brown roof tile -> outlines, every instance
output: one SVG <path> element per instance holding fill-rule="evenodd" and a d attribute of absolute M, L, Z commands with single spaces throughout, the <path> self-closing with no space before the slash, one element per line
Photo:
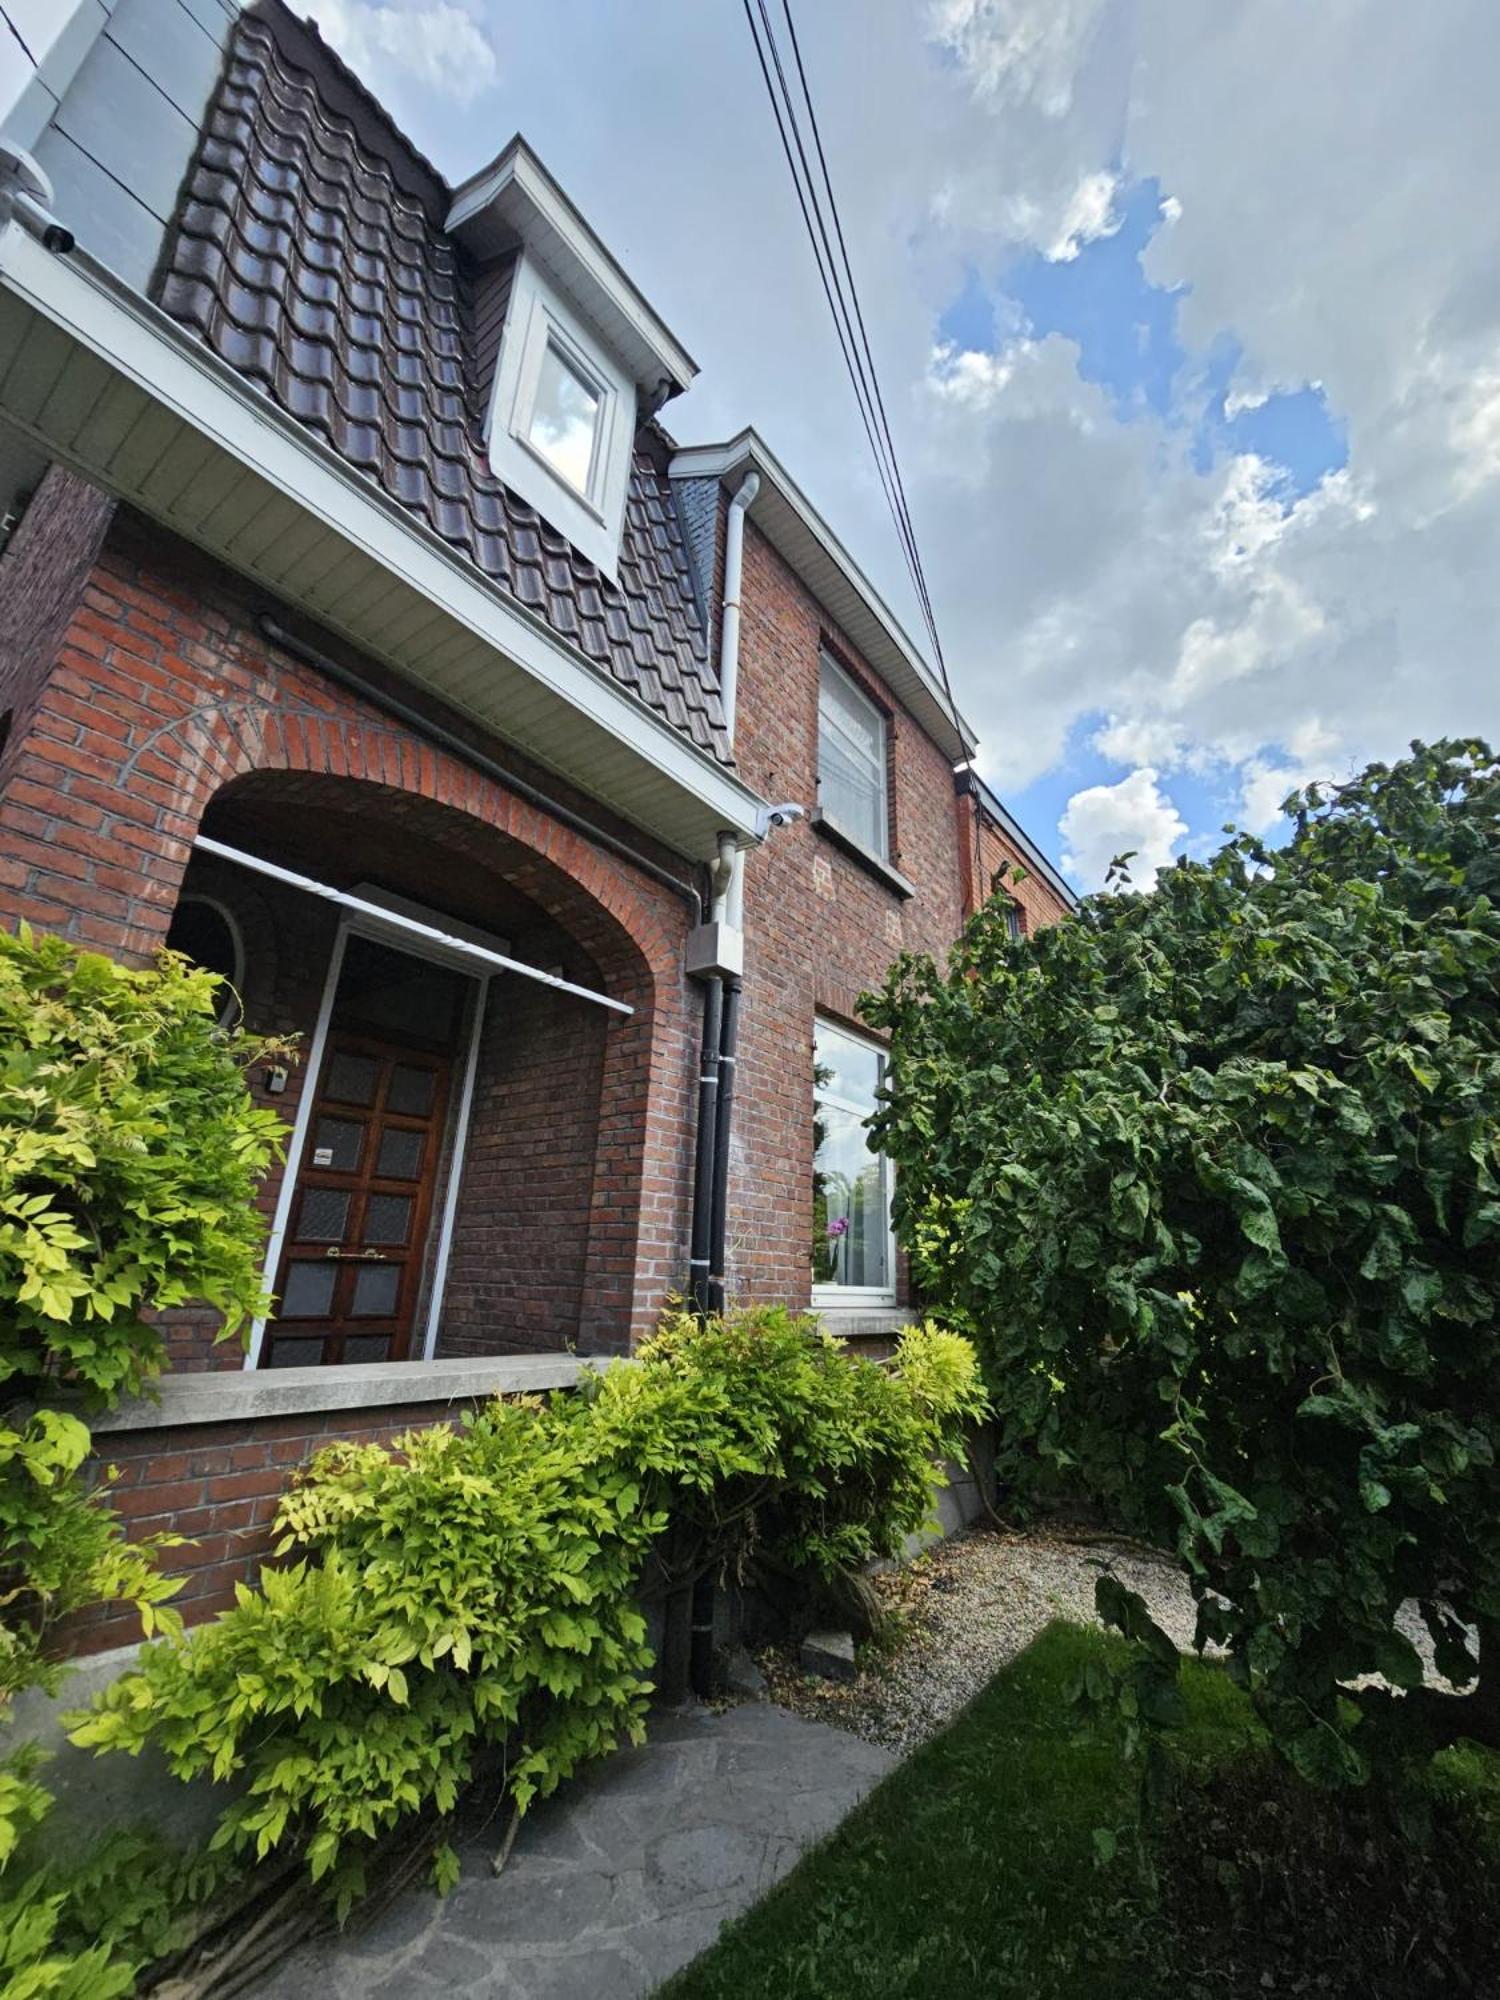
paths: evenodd
<path fill-rule="evenodd" d="M 494 313 L 505 295 L 442 230 L 449 194 L 441 179 L 325 45 L 275 0 L 262 0 L 236 24 L 164 255 L 158 290 L 161 306 L 278 403 L 693 742 L 724 763 L 733 761 L 665 470 L 645 448 L 635 452 L 616 583 L 604 575 L 491 472 L 479 427 L 483 384 L 493 365 Z"/>

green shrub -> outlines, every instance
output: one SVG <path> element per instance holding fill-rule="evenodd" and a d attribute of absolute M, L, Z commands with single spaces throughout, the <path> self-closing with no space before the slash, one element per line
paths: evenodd
<path fill-rule="evenodd" d="M 1152 894 L 1091 897 L 1071 920 L 1015 943 L 998 908 L 980 913 L 943 972 L 908 958 L 866 1014 L 891 1034 L 889 1101 L 875 1128 L 897 1164 L 898 1223 L 930 1296 L 980 1343 L 1013 1470 L 1059 1474 L 1122 1525 L 1179 1551 L 1199 1600 L 1200 1636 L 1224 1642 L 1280 1742 L 1308 1776 L 1359 1779 L 1385 1720 L 1500 1740 L 1500 1400 L 1500 767 L 1483 744 L 1458 742 L 1293 798 L 1284 847 L 1235 837 L 1215 859 L 1168 868 Z M 1420 1599 L 1444 1673 L 1481 1684 L 1472 1699 L 1340 1692 L 1366 1673 L 1415 1691 L 1421 1662 L 1394 1617 L 1409 1598 Z M 1482 1660 L 1476 1662 L 1464 1628 L 1480 1628 Z"/>
<path fill-rule="evenodd" d="M 648 1556 L 671 1534 L 696 1567 L 730 1565 L 741 1572 L 768 1557 L 831 1575 L 876 1553 L 892 1553 L 930 1514 L 935 1454 L 950 1451 L 984 1406 L 973 1350 L 950 1334 L 908 1333 L 890 1368 L 850 1357 L 810 1320 L 760 1309 L 703 1324 L 674 1315 L 632 1365 L 618 1364 L 553 1402 L 495 1402 L 461 1427 L 416 1431 L 392 1447 L 340 1444 L 324 1450 L 281 1503 L 279 1554 L 297 1559 L 239 1592 L 237 1606 L 186 1640 L 152 1645 L 76 1726 L 73 1740 L 104 1750 L 158 1745 L 180 1777 L 244 1778 L 248 1788 L 225 1812 L 215 1842 L 258 1858 L 294 1841 L 345 1908 L 360 1892 L 370 1843 L 411 1812 L 449 1813 L 485 1745 L 505 1745 L 504 1788 L 517 1810 L 641 1728 L 652 1662 L 636 1594 Z M 439 1848 L 440 1882 L 453 1863 Z"/>
<path fill-rule="evenodd" d="M 108 1502 L 107 1483 L 86 1484 L 90 1415 L 144 1389 L 162 1365 L 162 1337 L 146 1314 L 194 1300 L 220 1310 L 229 1335 L 259 1306 L 263 1227 L 253 1197 L 283 1131 L 277 1114 L 252 1106 L 243 1070 L 272 1046 L 216 1027 L 217 979 L 165 953 L 155 969 L 134 971 L 24 928 L 0 934 L 0 1725 L 21 1688 L 56 1680 L 43 1651 L 49 1629 L 65 1614 L 102 1601 L 134 1603 L 146 1631 L 174 1628 L 165 1601 L 176 1587 L 156 1569 L 157 1542 L 129 1544 Z M 0 2000 L 47 1995 L 92 2000 L 131 1989 L 129 1965 L 70 1918 L 75 1903 L 54 1869 L 32 1867 L 25 1840 L 52 1804 L 30 1756 L 0 1761 L 0 1870 L 11 1868 L 0 1903 Z"/>
<path fill-rule="evenodd" d="M 25 928 L 0 934 L 0 1606 L 0 1701 L 42 1675 L 41 1640 L 55 1619 L 89 1602 L 135 1601 L 148 1631 L 169 1588 L 157 1575 L 149 1546 L 125 1544 L 103 1494 L 86 1490 L 79 1476 L 91 1444 L 87 1416 L 141 1390 L 162 1365 L 162 1337 L 145 1313 L 201 1299 L 220 1311 L 230 1334 L 259 1306 L 263 1224 L 255 1208 L 256 1187 L 281 1138 L 281 1120 L 250 1102 L 242 1072 L 268 1045 L 216 1028 L 217 979 L 165 953 L 153 970 L 132 970 Z"/>

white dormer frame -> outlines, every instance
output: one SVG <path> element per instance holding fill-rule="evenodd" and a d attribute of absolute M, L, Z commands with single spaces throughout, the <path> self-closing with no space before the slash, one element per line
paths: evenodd
<path fill-rule="evenodd" d="M 636 421 L 635 385 L 524 252 L 513 275 L 487 427 L 489 455 L 496 475 L 533 506 L 585 556 L 613 579 L 617 570 Z M 589 472 L 585 487 L 576 487 L 530 439 L 542 367 L 549 348 L 597 395 L 598 407 Z"/>

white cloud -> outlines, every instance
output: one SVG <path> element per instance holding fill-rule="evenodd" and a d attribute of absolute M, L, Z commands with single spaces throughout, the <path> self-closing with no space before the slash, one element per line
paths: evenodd
<path fill-rule="evenodd" d="M 497 56 L 485 28 L 456 0 L 391 0 L 391 4 L 378 4 L 378 0 L 309 0 L 308 12 L 316 18 L 325 37 L 369 86 L 394 106 L 413 79 L 437 96 L 465 107 L 494 86 L 500 74 Z"/>
<path fill-rule="evenodd" d="M 984 96 L 1012 103 L 1032 102 L 1048 117 L 1061 118 L 1072 106 L 1078 71 L 1094 40 L 1106 9 L 1104 0 L 1047 0 L 1039 6 L 1032 0 L 938 0 L 933 9 L 933 36 L 953 53 Z"/>
<path fill-rule="evenodd" d="M 1174 851 L 1188 834 L 1188 827 L 1169 796 L 1162 791 L 1157 771 L 1148 766 L 1136 769 L 1116 784 L 1094 786 L 1072 794 L 1060 819 L 1059 830 L 1065 843 L 1063 866 L 1092 890 L 1102 886 L 1111 861 L 1123 853 L 1133 854 L 1129 867 L 1132 888 L 1145 891 L 1154 887 L 1159 871 L 1170 863 Z"/>
<path fill-rule="evenodd" d="M 1115 199 L 1120 187 L 1117 177 L 1109 171 L 1099 171 L 1083 176 L 1064 212 L 1056 234 L 1043 253 L 1052 262 L 1074 261 L 1086 244 L 1115 234 L 1121 225 L 1121 217 L 1115 212 Z"/>

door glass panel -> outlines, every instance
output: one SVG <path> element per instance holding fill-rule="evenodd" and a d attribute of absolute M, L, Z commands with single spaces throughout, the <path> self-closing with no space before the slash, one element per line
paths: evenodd
<path fill-rule="evenodd" d="M 400 1274 L 400 1267 L 371 1265 L 358 1270 L 351 1311 L 353 1317 L 385 1316 L 394 1312 L 398 1293 Z"/>
<path fill-rule="evenodd" d="M 341 1243 L 344 1237 L 351 1197 L 348 1192 L 313 1187 L 303 1190 L 296 1240 Z"/>
<path fill-rule="evenodd" d="M 386 1109 L 403 1115 L 427 1116 L 432 1110 L 436 1077 L 432 1070 L 398 1063 L 393 1068 L 386 1098 Z"/>
<path fill-rule="evenodd" d="M 367 1204 L 363 1232 L 363 1242 L 370 1245 L 401 1245 L 407 1242 L 413 1203 L 411 1197 L 404 1195 L 371 1194 Z"/>
<path fill-rule="evenodd" d="M 374 1102 L 378 1065 L 373 1058 L 340 1050 L 332 1056 L 323 1093 L 327 1097 L 343 1103 L 369 1107 Z"/>
<path fill-rule="evenodd" d="M 313 1140 L 312 1167 L 340 1172 L 354 1172 L 358 1170 L 365 1127 L 361 1122 L 325 1116 L 318 1118 Z"/>
<path fill-rule="evenodd" d="M 389 1359 L 390 1337 L 386 1334 L 349 1335 L 344 1342 L 344 1359 L 348 1361 L 381 1362 Z"/>
<path fill-rule="evenodd" d="M 326 1317 L 331 1307 L 336 1273 L 335 1265 L 308 1261 L 295 1261 L 288 1266 L 279 1313 L 280 1318 Z"/>
<path fill-rule="evenodd" d="M 291 1339 L 275 1338 L 271 1344 L 269 1363 L 271 1367 L 311 1366 L 321 1364 L 325 1343 L 320 1338 L 305 1338 Z"/>
<path fill-rule="evenodd" d="M 420 1171 L 424 1149 L 424 1135 L 420 1132 L 391 1127 L 382 1134 L 377 1163 L 377 1175 L 386 1178 L 416 1178 Z"/>

